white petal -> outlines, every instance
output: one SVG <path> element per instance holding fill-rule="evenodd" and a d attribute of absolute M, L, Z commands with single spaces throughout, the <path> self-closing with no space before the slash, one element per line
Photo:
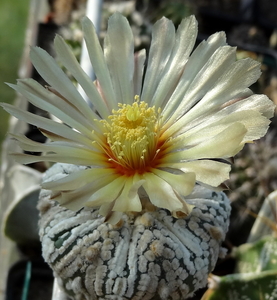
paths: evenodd
<path fill-rule="evenodd" d="M 31 113 L 26 111 L 21 110 L 21 109 L 3 102 L 1 106 L 8 112 L 12 115 L 21 120 L 25 122 L 33 125 L 50 132 L 60 136 L 70 141 L 74 141 L 74 142 L 86 145 L 89 147 L 92 146 L 92 140 L 87 138 L 83 136 L 79 133 L 73 130 L 67 126 L 63 124 L 55 122 L 51 120 Z M 93 136 L 91 133 L 91 137 Z"/>
<path fill-rule="evenodd" d="M 257 62 L 250 59 L 246 59 L 237 61 L 232 64 L 229 69 L 225 68 L 223 73 L 214 84 L 214 85 L 198 103 L 181 118 L 175 123 L 170 130 L 171 133 L 177 129 L 177 127 L 181 128 L 185 128 L 186 124 L 190 124 L 190 125 L 198 119 L 202 120 L 205 115 L 209 114 L 214 114 L 220 109 L 223 104 L 224 107 L 224 102 L 245 96 L 245 92 L 247 87 L 256 81 L 260 75 L 260 63 Z"/>
<path fill-rule="evenodd" d="M 186 162 L 178 164 L 173 164 L 172 167 L 179 168 L 183 171 L 186 172 L 194 172 L 196 176 L 196 180 L 206 184 L 212 186 L 216 187 L 229 178 L 229 173 L 231 169 L 231 165 L 211 160 L 198 160 L 194 161 Z"/>
<path fill-rule="evenodd" d="M 107 218 L 106 219 L 107 222 L 113 225 L 116 225 L 120 220 L 123 214 L 124 213 L 120 212 L 113 211 L 111 215 L 112 216 L 110 216 Z"/>
<path fill-rule="evenodd" d="M 11 134 L 18 142 L 18 143 L 23 150 L 34 152 L 46 152 L 64 155 L 70 158 L 71 156 L 76 157 L 80 156 L 81 157 L 89 159 L 90 158 L 92 163 L 93 160 L 97 160 L 98 162 L 106 160 L 103 155 L 104 154 L 86 148 L 82 146 L 61 141 L 59 142 L 40 143 L 29 139 L 23 135 L 19 135 Z"/>
<path fill-rule="evenodd" d="M 44 189 L 61 191 L 70 190 L 74 190 L 79 188 L 89 183 L 90 182 L 91 183 L 95 180 L 107 175 L 113 174 L 113 170 L 111 169 L 95 168 L 90 168 L 92 169 L 87 169 L 72 173 L 65 177 L 61 179 L 53 181 L 46 181 L 42 183 L 42 188 Z"/>
<path fill-rule="evenodd" d="M 173 24 L 169 19 L 163 18 L 155 23 L 152 30 L 152 39 L 149 52 L 148 65 L 146 71 L 141 99 L 142 100 L 149 104 L 154 95 L 158 85 L 160 82 L 164 74 L 163 71 L 170 57 L 172 49 L 174 45 L 175 41 L 175 29 Z"/>
<path fill-rule="evenodd" d="M 148 195 L 150 200 L 154 205 L 158 207 L 167 209 L 171 211 L 175 211 L 182 210 L 183 206 L 183 204 L 180 200 L 176 195 L 171 185 L 164 180 L 152 173 L 145 173 L 143 176 L 145 180 L 143 187 Z"/>
<path fill-rule="evenodd" d="M 192 81 L 200 71 L 216 50 L 220 47 L 226 45 L 226 38 L 225 33 L 219 32 L 209 37 L 207 41 L 202 41 L 198 46 L 189 59 L 186 65 L 185 70 L 172 96 L 168 102 L 163 112 L 164 118 L 165 120 L 173 114 L 176 110 L 181 102 L 186 100 L 184 96 L 188 88 Z"/>
<path fill-rule="evenodd" d="M 260 75 L 260 63 L 250 59 L 235 61 L 230 68 L 223 68 L 221 72 L 224 73 L 214 83 L 214 87 L 203 96 L 202 100 L 197 103 L 188 113 L 187 111 L 185 118 L 187 123 L 194 119 L 198 117 L 201 112 L 202 115 L 210 111 L 216 111 L 220 105 L 229 100 L 239 96 L 240 91 L 243 91 L 258 79 Z"/>
<path fill-rule="evenodd" d="M 189 79 L 190 83 L 186 91 L 182 96 L 182 101 L 175 112 L 173 114 L 167 124 L 174 124 L 171 129 L 172 130 L 176 127 L 180 127 L 178 121 L 176 122 L 181 116 L 185 115 L 185 119 L 192 119 L 191 115 L 191 111 L 197 111 L 199 114 L 199 107 L 202 102 L 201 100 L 209 90 L 213 88 L 218 80 L 221 76 L 223 71 L 229 69 L 231 65 L 236 59 L 236 49 L 229 46 L 223 46 L 215 51 L 215 52 L 210 58 L 203 66 L 203 67 L 199 72 L 193 79 Z M 184 74 L 188 71 L 185 69 Z M 197 107 L 197 110 L 194 108 Z M 171 97 L 175 97 L 174 95 Z"/>
<path fill-rule="evenodd" d="M 91 195 L 94 191 L 94 187 L 90 186 L 87 185 L 86 187 L 82 187 L 81 189 L 74 190 L 74 192 L 64 192 L 57 194 L 53 194 L 53 195 L 52 199 L 56 201 L 61 205 L 64 207 L 73 211 L 77 211 L 83 208 L 84 207 L 86 202 Z"/>
<path fill-rule="evenodd" d="M 61 37 L 57 35 L 54 41 L 55 49 L 59 59 L 62 63 L 71 73 L 82 87 L 85 92 L 93 105 L 102 118 L 106 118 L 107 116 L 111 114 L 107 106 L 101 97 L 91 79 L 84 71 L 81 67 L 76 58 L 69 47 Z M 88 106 L 84 112 L 83 110 L 84 116 L 87 110 L 89 112 Z M 86 116 L 89 119 L 91 119 L 91 116 L 87 115 Z"/>
<path fill-rule="evenodd" d="M 21 153 L 10 153 L 9 155 L 16 161 L 19 163 L 23 164 L 27 164 L 44 161 L 45 162 L 56 162 L 72 164 L 85 166 L 92 165 L 104 167 L 104 163 L 102 162 L 96 161 L 92 161 L 92 159 L 88 157 L 73 156 L 65 156 L 63 153 L 62 155 L 52 154 L 37 156 L 39 155 L 32 155 Z"/>
<path fill-rule="evenodd" d="M 88 121 L 79 111 L 64 100 L 56 96 L 42 87 L 37 82 L 29 80 L 29 82 L 20 81 L 17 85 L 9 85 L 14 89 L 20 93 L 27 98 L 30 102 L 36 106 L 45 110 L 54 115 L 65 123 L 74 128 L 78 130 L 84 134 L 89 137 L 91 135 L 91 131 L 94 130 L 93 123 L 89 123 Z M 90 110 L 90 109 L 87 105 L 87 109 Z M 31 92 L 27 91 L 31 89 Z"/>
<path fill-rule="evenodd" d="M 109 18 L 108 25 L 107 33 L 104 40 L 104 54 L 110 74 L 114 89 L 116 98 L 118 103 L 126 103 L 131 104 L 134 100 L 133 82 L 134 66 L 134 46 L 133 35 L 129 24 L 126 18 L 119 13 L 115 13 Z"/>
<path fill-rule="evenodd" d="M 99 211 L 99 215 L 105 217 L 105 222 L 107 222 L 110 224 L 114 225 L 119 222 L 123 214 L 122 212 L 116 211 L 112 211 L 113 203 L 106 203 L 101 205 Z"/>
<path fill-rule="evenodd" d="M 169 59 L 163 71 L 161 79 L 159 83 L 156 91 L 151 101 L 151 105 L 163 108 L 165 103 L 166 103 L 175 89 L 181 76 L 183 72 L 187 61 L 190 54 L 193 49 L 197 35 L 197 22 L 194 16 L 190 16 L 182 21 L 178 28 L 176 35 L 176 40 Z"/>
<path fill-rule="evenodd" d="M 230 103 L 226 103 L 226 106 L 225 111 L 229 114 L 230 114 L 236 111 L 249 110 L 254 110 L 258 111 L 264 116 L 268 118 L 272 118 L 274 115 L 275 104 L 265 95 L 252 95 L 244 99 L 240 100 L 233 103 L 230 100 Z"/>
<path fill-rule="evenodd" d="M 211 158 L 226 158 L 231 157 L 238 153 L 242 149 L 244 144 L 241 143 L 247 131 L 244 125 L 240 123 L 236 123 L 229 126 L 229 127 L 213 137 L 204 141 L 196 146 L 184 150 L 170 153 L 165 157 L 166 163 L 175 162 L 179 162 L 183 160 L 189 160 Z"/>
<path fill-rule="evenodd" d="M 143 74 L 144 70 L 144 66 L 146 57 L 146 53 L 145 49 L 143 49 L 136 53 L 135 54 L 134 73 L 133 77 L 134 91 L 134 95 L 139 95 L 141 94 L 142 84 Z"/>
<path fill-rule="evenodd" d="M 92 163 L 91 162 L 91 161 L 86 158 L 80 157 L 70 157 L 62 155 L 51 154 L 47 155 L 43 155 L 37 156 L 39 155 L 33 155 L 22 153 L 10 153 L 9 156 L 15 160 L 17 162 L 24 165 L 33 163 L 41 161 L 47 162 L 59 162 L 69 164 L 73 164 L 82 166 L 86 166 Z"/>
<path fill-rule="evenodd" d="M 117 109 L 117 100 L 114 92 L 110 75 L 104 56 L 100 43 L 93 24 L 86 16 L 82 21 L 83 33 L 84 31 L 84 37 L 91 62 L 96 76 L 101 86 L 102 91 L 105 102 L 106 101 L 107 105 L 112 112 L 112 109 Z"/>
<path fill-rule="evenodd" d="M 112 211 L 113 203 L 108 203 L 101 205 L 101 206 L 99 210 L 99 214 L 105 217 L 105 221 L 109 223 L 110 224 L 114 225 L 119 222 L 123 214 L 122 212 Z"/>
<path fill-rule="evenodd" d="M 193 119 L 188 122 L 186 118 L 186 114 L 180 118 L 177 122 L 179 123 L 174 127 L 175 134 L 174 132 L 173 136 L 178 136 L 189 131 L 196 127 L 205 127 L 201 125 L 205 123 L 206 122 L 210 123 L 208 125 L 214 121 L 216 116 L 223 110 L 225 106 L 230 106 L 232 103 L 242 101 L 242 99 L 246 98 L 254 94 L 253 93 L 250 89 L 244 89 L 246 90 L 240 92 L 240 94 L 239 98 L 236 98 L 231 100 L 224 104 L 219 107 L 215 107 L 215 110 L 211 109 L 210 111 L 206 111 L 206 113 L 200 113 L 199 111 L 198 117 Z M 205 106 L 201 106 L 201 112 L 205 110 Z M 165 132 L 165 136 L 166 135 L 170 132 Z M 169 127 L 166 123 L 165 127 Z"/>
<path fill-rule="evenodd" d="M 116 199 L 120 194 L 124 186 L 126 179 L 124 176 L 120 176 L 116 175 L 118 176 L 112 181 L 94 193 L 87 202 L 85 206 L 94 206 L 101 205 L 105 203 L 110 203 Z"/>
<path fill-rule="evenodd" d="M 238 95 L 240 91 L 248 87 L 257 81 L 261 74 L 260 63 L 254 60 L 249 58 L 245 59 L 242 59 L 234 62 L 230 68 L 224 72 L 217 82 L 214 89 L 208 92 L 202 100 L 203 104 L 211 106 L 210 101 L 214 107 L 214 105 L 219 103 L 221 104 L 234 97 L 234 95 Z"/>
<path fill-rule="evenodd" d="M 218 113 L 205 118 L 205 121 L 196 126 L 190 130 L 186 132 L 180 136 L 186 145 L 186 146 L 193 145 L 197 144 L 219 133 L 224 130 L 232 124 L 238 122 L 244 125 L 247 130 L 247 132 L 242 142 L 247 142 L 255 140 L 259 138 L 265 134 L 268 128 L 270 122 L 267 118 L 262 116 L 258 111 L 254 110 L 246 110 L 238 111 L 230 113 L 227 109 Z"/>
<path fill-rule="evenodd" d="M 36 47 L 31 49 L 30 58 L 34 66 L 38 72 L 47 83 L 61 94 L 65 98 L 75 106 L 80 108 L 79 109 L 83 112 L 88 109 L 87 104 L 69 78 L 65 74 L 57 64 L 55 60 L 44 50 L 40 48 Z"/>
<path fill-rule="evenodd" d="M 172 188 L 178 193 L 183 196 L 185 196 L 191 193 L 194 187 L 195 183 L 195 174 L 193 173 L 185 173 L 176 175 L 168 172 L 157 169 L 153 169 L 152 172 L 171 185 Z"/>
<path fill-rule="evenodd" d="M 61 205 L 67 207 L 67 208 L 75 211 L 80 209 L 84 207 L 85 206 L 100 206 L 98 205 L 89 205 L 92 204 L 88 202 L 91 197 L 95 193 L 100 189 L 106 186 L 111 182 L 114 181 L 117 176 L 118 175 L 110 174 L 109 175 L 98 178 L 100 179 L 95 180 L 80 188 L 75 190 L 71 191 L 62 192 L 60 196 L 56 198 L 55 196 L 54 200 L 58 201 Z"/>
<path fill-rule="evenodd" d="M 113 211 L 118 211 L 122 212 L 127 211 L 141 211 L 142 207 L 140 199 L 137 192 L 139 188 L 145 181 L 143 180 L 139 180 L 139 178 L 137 178 L 138 181 L 134 180 L 134 178 L 128 178 L 125 183 L 124 187 L 120 195 L 116 200 L 113 209 Z"/>

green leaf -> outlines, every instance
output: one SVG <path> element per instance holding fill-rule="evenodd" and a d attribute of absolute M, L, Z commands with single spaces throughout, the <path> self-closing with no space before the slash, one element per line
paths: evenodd
<path fill-rule="evenodd" d="M 253 244 L 247 243 L 249 244 L 244 244 L 238 247 L 233 253 L 234 257 L 236 258 L 237 262 L 236 273 L 242 273 L 259 272 L 273 270 L 277 270 L 277 238 L 270 236 L 266 236 L 257 242 Z"/>
<path fill-rule="evenodd" d="M 229 275 L 223 277 L 211 276 L 211 286 L 209 290 L 205 293 L 201 300 L 243 300 L 260 300 L 271 299 L 273 300 L 277 298 L 277 270 L 272 271 L 266 271 L 259 273 L 245 273 Z"/>

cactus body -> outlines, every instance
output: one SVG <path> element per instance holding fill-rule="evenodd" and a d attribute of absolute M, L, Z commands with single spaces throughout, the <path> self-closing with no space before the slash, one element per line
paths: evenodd
<path fill-rule="evenodd" d="M 76 212 L 71 211 L 50 200 L 50 191 L 42 190 L 40 197 L 39 208 L 41 213 L 40 232 L 44 258 L 52 268 L 55 276 L 63 290 L 73 299 L 79 300 L 110 299 L 135 299 L 139 300 L 154 299 L 185 299 L 193 294 L 198 289 L 206 286 L 208 275 L 213 269 L 221 250 L 221 243 L 225 236 L 228 226 L 230 210 L 229 200 L 224 193 L 213 192 L 202 187 L 198 186 L 186 201 L 195 206 L 191 214 L 187 218 L 176 219 L 165 209 L 135 213 L 124 214 L 120 222 L 114 225 L 104 222 L 104 218 L 99 216 L 98 209 L 84 208 Z M 81 168 L 72 165 L 56 164 L 46 172 L 44 180 L 58 179 Z"/>

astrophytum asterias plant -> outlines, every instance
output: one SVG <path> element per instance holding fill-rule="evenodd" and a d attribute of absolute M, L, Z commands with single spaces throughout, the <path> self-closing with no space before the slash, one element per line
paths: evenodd
<path fill-rule="evenodd" d="M 274 104 L 264 95 L 254 95 L 248 87 L 260 77 L 260 64 L 252 59 L 236 60 L 236 49 L 227 45 L 224 33 L 216 33 L 194 48 L 197 34 L 197 22 L 193 16 L 183 20 L 176 31 L 172 22 L 164 17 L 154 25 L 147 63 L 145 49 L 135 53 L 132 31 L 126 19 L 117 12 L 109 20 L 107 32 L 102 49 L 91 21 L 86 17 L 82 23 L 86 43 L 96 78 L 95 83 L 84 73 L 69 47 L 61 37 L 57 36 L 54 43 L 57 58 L 84 90 L 90 104 L 85 101 L 79 91 L 52 57 L 40 48 L 32 48 L 31 53 L 32 63 L 49 86 L 45 88 L 31 79 L 19 80 L 17 85 L 9 85 L 27 98 L 32 104 L 49 112 L 54 118 L 48 119 L 7 104 L 1 104 L 5 109 L 17 118 L 36 126 L 49 140 L 43 144 L 33 141 L 22 135 L 13 135 L 24 151 L 42 152 L 41 156 L 24 153 L 12 154 L 19 162 L 26 163 L 41 161 L 58 162 L 45 173 L 38 207 L 41 213 L 40 228 L 43 256 L 52 268 L 60 285 L 72 299 L 139 299 L 184 299 L 206 284 L 208 275 L 213 269 L 220 251 L 220 246 L 227 232 L 230 212 L 229 200 L 223 192 L 212 192 L 212 187 L 218 187 L 229 177 L 230 159 L 242 149 L 244 144 L 260 138 L 265 134 L 274 111 Z"/>

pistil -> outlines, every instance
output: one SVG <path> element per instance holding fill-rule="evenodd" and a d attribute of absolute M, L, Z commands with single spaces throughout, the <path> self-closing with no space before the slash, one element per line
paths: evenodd
<path fill-rule="evenodd" d="M 158 150 L 157 148 L 160 125 L 159 127 L 160 114 L 155 107 L 148 107 L 148 104 L 144 102 L 140 102 L 138 96 L 136 96 L 133 105 L 119 104 L 119 110 L 114 110 L 112 115 L 110 115 L 108 120 L 101 120 L 105 130 L 106 142 L 105 150 L 108 155 L 111 162 L 120 172 L 125 174 L 136 173 L 142 173 L 148 169 L 152 164 Z"/>

